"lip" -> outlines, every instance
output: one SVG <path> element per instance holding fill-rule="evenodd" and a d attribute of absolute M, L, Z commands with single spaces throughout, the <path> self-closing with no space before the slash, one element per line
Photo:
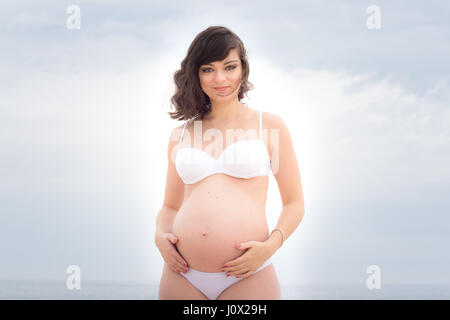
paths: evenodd
<path fill-rule="evenodd" d="M 215 90 L 219 91 L 223 91 L 227 89 L 228 88 L 230 87 L 228 86 L 224 86 L 226 87 L 214 87 Z"/>

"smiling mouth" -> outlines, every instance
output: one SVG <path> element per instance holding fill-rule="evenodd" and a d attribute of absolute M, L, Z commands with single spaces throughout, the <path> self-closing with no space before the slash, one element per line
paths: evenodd
<path fill-rule="evenodd" d="M 218 91 L 224 91 L 229 87 L 215 87 L 214 89 Z"/>

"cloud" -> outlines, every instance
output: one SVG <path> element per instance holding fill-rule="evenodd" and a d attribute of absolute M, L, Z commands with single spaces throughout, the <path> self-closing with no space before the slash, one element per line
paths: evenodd
<path fill-rule="evenodd" d="M 81 227 L 87 232 L 84 237 L 94 239 L 99 232 L 106 242 L 97 242 L 96 259 L 98 265 L 112 263 L 114 256 L 123 254 L 132 245 L 138 248 L 130 258 L 145 264 L 153 271 L 162 267 L 158 253 L 151 249 L 151 237 L 155 216 L 161 203 L 165 175 L 167 138 L 171 128 L 177 125 L 166 116 L 172 85 L 170 75 L 178 68 L 175 59 L 160 57 L 125 71 L 118 70 L 65 73 L 58 71 L 34 72 L 21 84 L 1 94 L 4 105 L 1 123 L 4 132 L 2 165 L 5 169 L 2 193 L 5 197 L 21 193 L 37 204 L 36 196 L 55 204 L 45 212 L 21 203 L 21 213 L 36 214 L 44 221 L 53 221 L 51 228 L 44 224 L 35 232 L 48 235 L 48 242 L 38 250 L 56 246 L 51 243 L 61 235 L 79 251 L 77 255 L 87 266 L 92 250 L 91 243 L 76 240 Z M 410 200 L 413 188 L 403 183 L 409 180 L 430 187 L 430 183 L 450 181 L 446 165 L 449 154 L 444 151 L 448 141 L 449 114 L 436 89 L 427 95 L 417 95 L 386 79 L 377 82 L 370 75 L 303 69 L 288 70 L 262 57 L 253 57 L 250 80 L 256 87 L 249 95 L 248 106 L 280 115 L 286 122 L 293 138 L 301 169 L 307 209 L 305 222 L 287 243 L 291 248 L 278 256 L 286 262 L 292 252 L 301 252 L 311 257 L 318 244 L 310 240 L 322 238 L 324 230 L 328 231 L 327 239 L 344 230 L 349 232 L 338 253 L 349 249 L 367 227 L 362 216 L 358 225 L 345 225 L 346 219 L 365 214 L 351 209 L 351 203 L 369 204 L 378 201 L 403 203 Z M 268 204 L 270 225 L 274 226 L 281 208 L 278 193 L 272 176 Z M 91 277 L 132 277 L 124 270 L 130 266 L 118 264 L 115 271 L 93 273 Z M 344 219 L 333 217 L 325 210 L 334 205 L 347 205 Z M 145 274 L 141 263 L 139 275 L 157 281 L 159 273 Z M 127 203 L 140 203 L 133 212 L 123 211 Z M 323 256 L 334 257 L 331 247 L 322 247 Z M 117 245 L 112 256 L 106 238 Z M 141 254 L 149 250 L 153 253 L 143 262 Z M 121 233 L 122 244 L 116 242 L 114 233 Z M 18 227 L 10 210 L 10 224 Z M 300 282 L 308 274 L 300 273 L 296 281 Z M 291 268 L 280 262 L 278 270 Z M 387 222 L 372 220 L 381 227 Z M 5 207 L 14 207 L 13 203 L 3 202 Z M 61 224 L 65 215 L 69 225 Z M 54 201 L 55 194 L 64 201 Z M 429 161 L 429 166 L 423 167 L 424 161 Z M 398 219 L 404 219 L 403 214 L 397 214 Z M 81 207 L 80 201 L 90 203 Z M 61 218 L 54 220 L 58 211 Z M 403 188 L 390 189 L 401 184 Z"/>
<path fill-rule="evenodd" d="M 2 205 L 0 247 L 8 261 L 0 271 L 3 276 L 54 277 L 69 264 L 80 263 L 91 279 L 159 280 L 162 260 L 152 241 L 156 214 L 161 205 L 165 180 L 167 139 L 171 128 L 179 124 L 168 118 L 169 102 L 172 91 L 171 75 L 177 69 L 192 35 L 214 20 L 199 20 L 212 9 L 196 12 L 195 8 L 188 9 L 194 16 L 186 16 L 180 8 L 180 21 L 171 12 L 154 19 L 137 15 L 138 11 L 149 12 L 152 7 L 134 7 L 135 19 L 123 17 L 117 4 L 107 8 L 102 1 L 95 7 L 86 7 L 99 14 L 78 34 L 63 29 L 53 34 L 39 33 L 40 28 L 59 19 L 53 12 L 28 10 L 24 12 L 8 6 L 9 33 L 6 39 L 0 86 L 1 201 Z M 391 279 L 430 279 L 428 261 L 434 261 L 435 279 L 446 279 L 449 261 L 439 258 L 448 237 L 448 220 L 449 150 L 449 81 L 439 62 L 446 47 L 422 56 L 432 66 L 421 76 L 428 81 L 416 90 L 392 61 L 405 59 L 407 48 L 376 45 L 366 50 L 377 50 L 371 56 L 352 50 L 364 44 L 363 38 L 332 34 L 319 17 L 302 16 L 300 11 L 291 10 L 293 19 L 301 20 L 301 29 L 291 19 L 284 24 L 296 37 L 268 30 L 278 23 L 249 18 L 238 25 L 239 15 L 229 24 L 242 32 L 250 53 L 250 80 L 255 86 L 246 102 L 251 107 L 281 115 L 290 130 L 299 163 L 306 200 L 306 214 L 303 222 L 277 254 L 276 267 L 282 283 L 302 283 L 306 280 L 334 281 L 337 276 L 328 272 L 335 266 L 341 281 L 358 281 L 369 260 L 390 268 Z M 271 176 L 267 207 L 269 225 L 274 226 L 281 211 L 280 195 Z M 402 276 L 404 269 L 401 259 L 415 263 L 415 269 Z M 384 34 L 384 45 L 397 40 L 393 32 Z M 420 247 L 420 255 L 404 251 L 407 246 Z M 15 45 L 19 32 L 35 29 L 34 34 L 20 33 L 23 41 Z M 276 49 L 264 50 L 264 44 L 273 46 L 272 40 L 278 40 Z M 327 7 L 326 17 L 333 16 L 335 6 Z M 345 10 L 337 10 L 337 17 L 346 17 Z M 342 29 L 353 30 L 348 20 Z M 433 42 L 447 31 L 440 29 Z M 413 36 L 403 29 L 402 37 Z M 153 35 L 152 41 L 145 41 L 146 35 Z M 420 39 L 431 29 L 423 29 Z M 333 37 L 332 46 L 325 45 Z"/>
<path fill-rule="evenodd" d="M 24 29 L 39 28 L 48 24 L 48 17 L 46 13 L 42 11 L 40 12 L 22 12 L 15 15 L 10 18 L 7 27 L 7 31 L 11 31 L 15 29 Z"/>

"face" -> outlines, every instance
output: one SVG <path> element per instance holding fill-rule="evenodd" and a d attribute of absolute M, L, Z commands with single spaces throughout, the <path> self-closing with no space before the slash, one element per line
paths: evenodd
<path fill-rule="evenodd" d="M 242 69 L 241 61 L 237 49 L 231 49 L 228 55 L 224 60 L 212 62 L 209 64 L 201 65 L 199 69 L 199 77 L 201 88 L 208 96 L 212 102 L 220 102 L 228 100 L 237 99 L 241 83 Z M 219 88 L 221 87 L 227 87 L 225 88 Z"/>

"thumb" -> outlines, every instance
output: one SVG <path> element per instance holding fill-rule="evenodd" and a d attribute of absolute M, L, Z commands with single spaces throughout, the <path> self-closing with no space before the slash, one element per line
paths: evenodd
<path fill-rule="evenodd" d="M 172 234 L 169 234 L 168 238 L 170 242 L 175 243 L 178 241 L 178 238 Z"/>
<path fill-rule="evenodd" d="M 253 243 L 253 241 L 251 241 L 242 243 L 236 245 L 237 249 L 243 250 L 248 248 L 251 247 L 252 247 Z"/>

